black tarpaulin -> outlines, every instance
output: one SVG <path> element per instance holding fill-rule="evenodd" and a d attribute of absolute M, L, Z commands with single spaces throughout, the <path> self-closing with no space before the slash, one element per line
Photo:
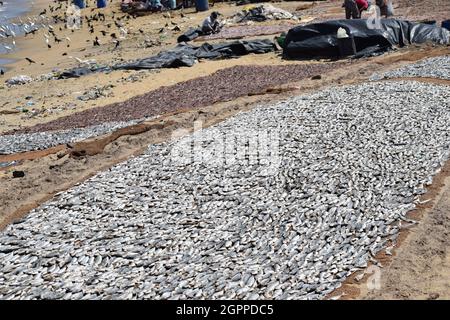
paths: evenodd
<path fill-rule="evenodd" d="M 357 56 L 367 56 L 381 53 L 389 50 L 397 46 L 400 47 L 415 43 L 420 44 L 420 43 L 431 42 L 439 44 L 450 44 L 450 31 L 437 26 L 394 19 L 381 19 L 377 25 L 366 19 L 356 19 L 354 20 L 335 20 L 295 27 L 289 31 L 285 39 L 283 51 L 283 57 L 293 59 L 328 58 L 334 58 L 339 56 L 339 51 L 337 35 L 338 28 L 344 28 L 350 36 L 354 38 L 357 52 Z"/>
<path fill-rule="evenodd" d="M 193 46 L 189 44 L 182 43 L 177 45 L 174 49 L 162 52 L 154 56 L 141 59 L 136 61 L 115 66 L 114 69 L 129 69 L 133 70 L 146 69 L 169 68 L 174 68 L 182 66 L 191 66 L 200 59 L 221 59 L 232 58 L 253 53 L 265 53 L 275 51 L 276 47 L 271 40 L 265 39 L 264 40 L 242 41 L 238 41 L 215 44 L 210 44 L 206 43 L 199 47 Z"/>
<path fill-rule="evenodd" d="M 188 42 L 193 40 L 202 35 L 203 35 L 201 28 L 191 28 L 183 34 L 178 37 L 177 40 L 178 43 L 183 42 Z"/>
<path fill-rule="evenodd" d="M 190 45 L 184 44 L 179 44 L 173 49 L 161 52 L 157 55 L 141 59 L 135 61 L 117 65 L 112 68 L 115 69 L 128 69 L 132 70 L 147 69 L 174 68 L 184 66 L 193 66 L 196 61 L 195 54 L 196 49 Z"/>
<path fill-rule="evenodd" d="M 61 73 L 57 75 L 57 79 L 61 79 L 78 78 L 92 73 L 109 71 L 110 69 L 107 67 L 77 67 L 69 70 L 64 71 Z"/>
<path fill-rule="evenodd" d="M 195 56 L 199 59 L 221 59 L 238 57 L 252 53 L 259 54 L 275 51 L 276 47 L 272 41 L 267 39 L 262 40 L 242 41 L 227 42 L 215 44 L 211 44 L 205 43 L 200 47 L 196 48 Z"/>

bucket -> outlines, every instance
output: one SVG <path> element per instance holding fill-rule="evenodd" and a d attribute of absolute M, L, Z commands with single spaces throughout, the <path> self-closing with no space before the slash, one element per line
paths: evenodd
<path fill-rule="evenodd" d="M 97 0 L 97 8 L 102 8 L 106 7 L 107 3 L 107 0 Z"/>
<path fill-rule="evenodd" d="M 350 36 L 346 38 L 338 38 L 338 44 L 340 57 L 345 57 L 352 56 L 356 54 L 356 47 L 355 42 L 353 36 Z"/>
<path fill-rule="evenodd" d="M 81 9 L 85 8 L 85 0 L 73 0 L 73 4 L 77 6 L 77 7 Z"/>
<path fill-rule="evenodd" d="M 444 28 L 450 31 L 450 20 L 446 20 L 442 22 L 442 28 Z"/>
<path fill-rule="evenodd" d="M 208 0 L 195 0 L 195 4 L 197 12 L 198 11 L 205 11 L 209 10 L 209 5 Z"/>
<path fill-rule="evenodd" d="M 176 0 L 170 0 L 168 1 L 169 5 L 169 8 L 173 10 L 174 9 L 178 6 L 177 5 Z"/>
<path fill-rule="evenodd" d="M 283 33 L 278 37 L 275 37 L 276 40 L 278 44 L 281 48 L 284 48 L 285 41 L 286 35 L 287 34 Z"/>

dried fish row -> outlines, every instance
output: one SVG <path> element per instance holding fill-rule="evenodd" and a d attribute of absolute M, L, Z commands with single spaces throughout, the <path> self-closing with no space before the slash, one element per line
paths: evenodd
<path fill-rule="evenodd" d="M 211 105 L 215 103 L 233 100 L 239 97 L 260 92 L 272 87 L 302 80 L 320 74 L 324 74 L 338 68 L 347 66 L 353 62 L 337 62 L 331 63 L 294 64 L 284 65 L 269 65 L 265 66 L 251 65 L 235 66 L 219 70 L 210 75 L 196 78 L 168 86 L 164 86 L 141 95 L 133 97 L 125 101 L 116 103 L 106 106 L 93 108 L 47 122 L 17 130 L 4 133 L 4 135 L 12 134 L 62 130 L 98 125 L 108 122 L 120 122 L 152 117 L 180 110 L 194 109 Z"/>
<path fill-rule="evenodd" d="M 223 298 L 248 299 L 320 299 L 340 286 L 350 273 L 365 267 L 375 254 L 395 240 L 407 212 L 412 209 L 450 154 L 450 94 L 448 87 L 411 81 L 387 81 L 332 88 L 241 113 L 217 125 L 173 141 L 150 146 L 146 153 L 98 174 L 87 181 L 57 196 L 2 232 L 0 236 L 0 298 L 117 299 L 144 298 L 162 299 Z"/>
<path fill-rule="evenodd" d="M 383 74 L 376 74 L 371 77 L 371 80 L 375 80 L 395 78 L 409 77 L 428 78 L 435 78 L 439 79 L 450 80 L 450 55 L 445 55 L 447 56 L 442 56 L 430 58 L 425 59 L 413 64 L 409 64 L 403 67 L 396 70 L 390 71 Z"/>
<path fill-rule="evenodd" d="M 219 39 L 233 39 L 249 37 L 253 37 L 263 35 L 278 34 L 289 31 L 294 25 L 286 23 L 287 24 L 267 25 L 244 25 L 234 26 L 222 29 L 219 33 L 199 37 L 194 41 L 207 41 Z"/>
<path fill-rule="evenodd" d="M 71 143 L 112 132 L 118 129 L 136 124 L 143 120 L 132 120 L 134 121 L 118 122 L 111 122 L 93 126 L 82 128 L 76 128 L 64 130 L 46 132 L 26 133 L 11 135 L 0 135 L 0 154 L 9 154 L 46 149 L 62 144 Z"/>

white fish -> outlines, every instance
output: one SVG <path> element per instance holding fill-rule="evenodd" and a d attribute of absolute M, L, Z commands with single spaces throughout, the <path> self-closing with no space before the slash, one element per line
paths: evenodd
<path fill-rule="evenodd" d="M 122 27 L 120 27 L 121 36 L 124 37 L 126 37 L 127 33 L 128 33 L 126 29 Z"/>
<path fill-rule="evenodd" d="M 86 64 L 88 65 L 97 63 L 95 62 L 97 61 L 93 59 L 87 60 L 83 60 L 77 57 L 69 56 L 69 58 L 74 59 L 81 64 Z"/>

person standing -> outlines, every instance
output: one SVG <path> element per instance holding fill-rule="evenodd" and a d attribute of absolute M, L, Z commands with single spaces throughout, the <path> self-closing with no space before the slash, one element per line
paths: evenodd
<path fill-rule="evenodd" d="M 392 0 L 376 0 L 376 4 L 379 8 L 380 9 L 380 13 L 383 17 L 383 15 L 387 18 L 394 15 Z"/>
<path fill-rule="evenodd" d="M 369 5 L 368 1 L 366 0 L 345 0 L 343 5 L 344 9 L 345 7 L 346 19 L 352 19 L 350 18 L 356 19 L 360 19 L 361 17 L 362 12 L 368 9 Z"/>

